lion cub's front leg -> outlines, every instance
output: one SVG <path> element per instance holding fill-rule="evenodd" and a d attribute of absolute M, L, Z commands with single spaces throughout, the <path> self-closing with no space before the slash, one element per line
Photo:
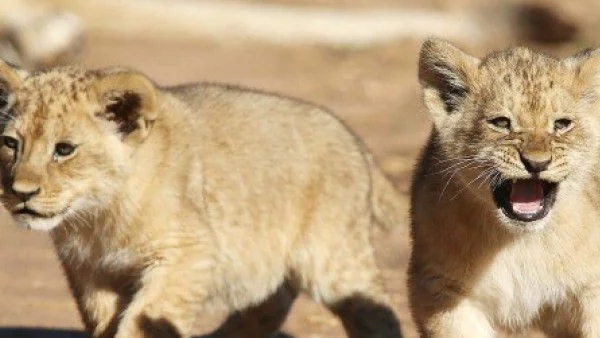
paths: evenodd
<path fill-rule="evenodd" d="M 140 287 L 134 296 L 131 302 L 122 315 L 115 338 L 136 338 L 169 337 L 185 338 L 191 336 L 194 324 L 195 318 L 202 306 L 206 296 L 204 292 L 206 290 L 203 276 L 210 276 L 210 273 L 195 271 L 190 267 L 194 264 L 185 264 L 170 265 L 153 268 L 145 273 L 140 281 Z"/>
<path fill-rule="evenodd" d="M 108 338 L 113 336 L 115 332 L 117 323 L 123 300 L 118 293 L 91 285 L 85 287 L 82 293 L 76 296 L 79 309 L 83 320 L 90 335 L 94 338 Z"/>
<path fill-rule="evenodd" d="M 484 314 L 470 304 L 467 300 L 463 300 L 453 308 L 444 310 L 435 314 L 421 318 L 416 318 L 422 337 L 433 338 L 444 338 L 448 337 L 463 338 L 490 338 L 495 337 L 495 333 Z"/>
<path fill-rule="evenodd" d="M 106 338 L 114 336 L 118 322 L 119 315 L 127 301 L 122 295 L 106 286 L 100 287 L 90 278 L 91 274 L 89 270 L 81 268 L 74 269 L 63 262 L 63 266 L 72 292 L 76 300 L 79 311 L 88 333 L 94 338 Z"/>
<path fill-rule="evenodd" d="M 458 296 L 454 297 L 450 296 L 443 290 L 430 290 L 423 286 L 423 278 L 412 279 L 409 284 L 410 288 L 410 303 L 413 317 L 417 325 L 421 337 L 426 338 L 445 338 L 449 337 L 458 338 L 490 338 L 495 337 L 496 333 L 483 312 L 482 312 L 471 303 L 468 298 Z M 421 282 L 414 282 L 419 279 Z"/>

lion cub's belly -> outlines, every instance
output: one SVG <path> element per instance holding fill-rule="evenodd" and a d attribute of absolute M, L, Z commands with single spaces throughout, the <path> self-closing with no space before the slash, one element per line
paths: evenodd
<path fill-rule="evenodd" d="M 552 273 L 551 262 L 543 261 L 549 259 L 548 255 L 542 255 L 538 247 L 532 250 L 516 247 L 507 249 L 497 255 L 473 289 L 473 301 L 487 316 L 494 326 L 510 331 L 518 330 L 531 325 L 537 318 L 543 307 L 558 305 L 566 300 L 567 286 L 560 282 L 561 278 Z"/>

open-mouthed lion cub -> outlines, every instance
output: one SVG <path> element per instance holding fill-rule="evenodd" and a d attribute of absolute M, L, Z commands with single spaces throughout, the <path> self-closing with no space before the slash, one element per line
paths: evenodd
<path fill-rule="evenodd" d="M 445 41 L 429 40 L 423 46 L 420 57 L 419 74 L 424 93 L 424 100 L 434 123 L 433 130 L 418 166 L 412 189 L 412 238 L 414 246 L 409 271 L 409 283 L 412 311 L 422 337 L 493 337 L 498 330 L 517 331 L 538 327 L 552 337 L 600 337 L 600 105 L 600 52 L 587 51 L 561 61 L 520 47 L 490 54 L 481 60 L 466 54 Z"/>
<path fill-rule="evenodd" d="M 401 337 L 399 326 L 382 290 L 368 233 L 376 221 L 388 226 L 398 222 L 396 193 L 357 138 L 332 115 L 313 105 L 281 97 L 224 86 L 201 84 L 159 89 L 144 75 L 129 70 L 87 71 L 77 68 L 61 68 L 34 74 L 22 74 L 3 64 L 0 68 L 3 90 L 3 145 L 0 149 L 4 191 L 2 201 L 17 222 L 31 229 L 49 230 L 85 323 L 93 337 L 189 337 L 197 317 L 205 310 L 221 304 L 235 312 L 216 334 L 226 337 L 269 337 L 283 321 L 298 291 L 303 291 L 329 307 L 340 318 L 351 337 Z"/>

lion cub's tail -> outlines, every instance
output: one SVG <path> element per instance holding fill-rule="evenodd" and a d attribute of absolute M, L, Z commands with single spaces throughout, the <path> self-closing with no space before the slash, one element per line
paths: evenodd
<path fill-rule="evenodd" d="M 371 179 L 372 183 L 371 202 L 376 222 L 385 229 L 389 230 L 404 223 L 407 215 L 407 203 L 403 202 L 399 193 L 390 180 L 386 177 L 378 166 L 371 160 Z"/>

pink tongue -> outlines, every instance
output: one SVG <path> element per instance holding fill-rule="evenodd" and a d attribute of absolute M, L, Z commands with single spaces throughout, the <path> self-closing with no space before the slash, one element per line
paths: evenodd
<path fill-rule="evenodd" d="M 531 179 L 529 180 L 518 180 L 512 184 L 510 199 L 510 202 L 512 206 L 513 212 L 520 214 L 534 214 L 539 212 L 543 207 L 543 189 L 541 181 Z"/>

